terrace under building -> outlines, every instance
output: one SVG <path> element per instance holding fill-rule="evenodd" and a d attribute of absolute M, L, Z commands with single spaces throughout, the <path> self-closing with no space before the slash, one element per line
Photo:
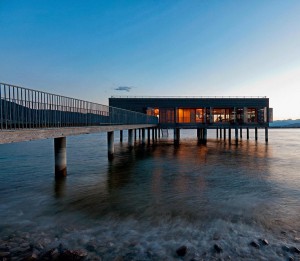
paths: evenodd
<path fill-rule="evenodd" d="M 240 128 L 241 134 L 243 129 L 247 129 L 247 137 L 249 140 L 249 129 L 255 129 L 255 138 L 257 141 L 257 128 L 265 128 L 265 140 L 268 141 L 268 132 L 269 122 L 271 122 L 273 117 L 273 110 L 269 106 L 269 98 L 265 97 L 111 97 L 109 100 L 109 106 L 121 108 L 128 110 L 145 113 L 149 115 L 153 115 L 159 118 L 159 129 L 174 129 L 174 140 L 179 142 L 180 134 L 180 129 L 197 129 L 197 135 L 199 140 L 206 141 L 207 129 L 216 129 L 221 138 L 224 132 L 224 138 L 226 138 L 226 130 L 228 130 L 228 138 L 231 139 L 231 130 L 235 129 L 235 139 L 238 140 L 238 131 Z"/>

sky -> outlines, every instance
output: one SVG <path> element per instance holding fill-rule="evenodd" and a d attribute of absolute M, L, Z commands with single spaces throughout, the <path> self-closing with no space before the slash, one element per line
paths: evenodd
<path fill-rule="evenodd" d="M 274 119 L 300 119 L 300 0 L 180 0 L 114 0 L 68 0 L 0 0 L 0 82 L 16 85 L 104 104 L 108 104 L 108 98 L 113 96 L 267 96 L 270 100 L 270 107 L 274 107 Z"/>

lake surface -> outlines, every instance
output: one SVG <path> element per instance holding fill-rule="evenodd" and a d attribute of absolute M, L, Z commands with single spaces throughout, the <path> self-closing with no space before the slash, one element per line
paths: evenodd
<path fill-rule="evenodd" d="M 300 247 L 300 129 L 270 129 L 269 134 L 269 144 L 264 144 L 264 131 L 259 131 L 259 139 L 256 143 L 251 130 L 249 141 L 245 137 L 236 144 L 216 138 L 216 132 L 211 129 L 208 133 L 208 141 L 206 145 L 197 145 L 196 131 L 188 130 L 182 131 L 180 145 L 174 145 L 171 137 L 163 139 L 149 146 L 140 146 L 138 139 L 134 149 L 128 149 L 126 142 L 119 144 L 117 131 L 115 137 L 115 159 L 110 163 L 107 158 L 106 133 L 67 137 L 68 176 L 65 180 L 55 181 L 53 172 L 54 166 L 53 140 L 44 140 L 0 145 L 0 235 L 3 242 L 9 238 L 15 237 L 25 238 L 34 244 L 42 244 L 45 248 L 56 247 L 60 243 L 72 249 L 84 249 L 92 257 L 100 256 L 104 260 L 110 260 L 122 256 L 124 260 L 178 260 L 176 249 L 184 244 L 189 249 L 183 260 L 214 260 L 220 258 L 227 260 L 287 260 L 290 256 L 297 260 L 300 256 L 287 247 Z M 215 243 L 224 250 L 217 254 L 214 248 Z M 267 239 L 269 245 L 265 246 L 259 243 L 261 239 Z M 253 241 L 258 242 L 259 248 L 249 245 Z"/>

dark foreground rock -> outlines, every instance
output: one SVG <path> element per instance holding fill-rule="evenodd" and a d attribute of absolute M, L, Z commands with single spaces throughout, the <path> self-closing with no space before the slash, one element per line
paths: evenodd
<path fill-rule="evenodd" d="M 282 250 L 286 252 L 289 252 L 295 254 L 300 254 L 300 249 L 294 246 L 290 247 L 284 245 L 283 247 L 282 245 Z"/>
<path fill-rule="evenodd" d="M 255 248 L 259 249 L 260 247 L 258 243 L 254 241 L 252 241 L 250 242 L 250 246 L 251 246 Z"/>
<path fill-rule="evenodd" d="M 187 252 L 187 246 L 183 246 L 179 247 L 176 251 L 176 254 L 179 256 L 185 256 Z"/>
<path fill-rule="evenodd" d="M 222 246 L 221 248 L 218 244 L 214 244 L 214 250 L 216 253 L 220 253 L 223 252 Z"/>
<path fill-rule="evenodd" d="M 296 247 L 291 247 L 290 250 L 291 254 L 292 253 L 300 254 L 300 249 Z"/>
<path fill-rule="evenodd" d="M 85 251 L 81 250 L 66 250 L 60 255 L 60 259 L 62 260 L 69 261 L 79 261 L 84 259 L 87 255 L 87 253 Z"/>
<path fill-rule="evenodd" d="M 259 239 L 259 241 L 260 245 L 265 246 L 269 245 L 269 242 L 265 239 Z"/>

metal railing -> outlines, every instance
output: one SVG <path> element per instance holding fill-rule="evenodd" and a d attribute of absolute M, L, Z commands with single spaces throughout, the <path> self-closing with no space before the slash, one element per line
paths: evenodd
<path fill-rule="evenodd" d="M 111 98 L 126 98 L 131 99 L 129 98 L 145 99 L 149 98 L 150 99 L 176 99 L 180 98 L 185 99 L 251 99 L 260 98 L 264 99 L 268 97 L 266 96 L 111 96 Z"/>
<path fill-rule="evenodd" d="M 124 124 L 158 124 L 158 118 L 144 114 L 108 106 L 77 99 L 25 88 L 4 83 L 0 83 L 0 130 L 12 129 L 45 128 L 54 128 L 79 126 L 94 126 Z"/>

